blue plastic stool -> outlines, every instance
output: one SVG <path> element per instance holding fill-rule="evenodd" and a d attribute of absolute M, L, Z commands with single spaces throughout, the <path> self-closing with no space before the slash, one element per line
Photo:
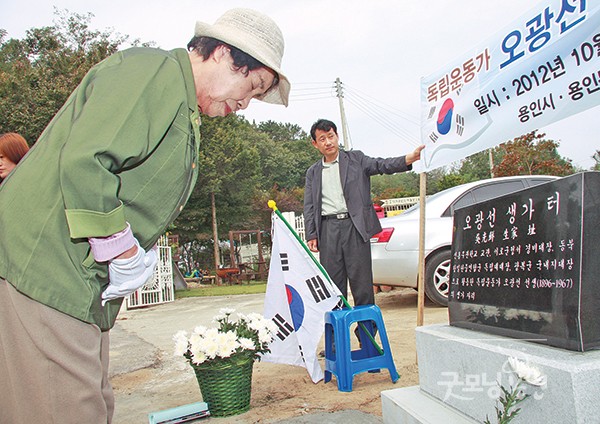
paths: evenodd
<path fill-rule="evenodd" d="M 333 373 L 338 381 L 338 391 L 351 392 L 354 375 L 365 371 L 378 372 L 382 368 L 388 368 L 393 384 L 399 379 L 392 356 L 381 312 L 377 305 L 361 305 L 353 308 L 330 311 L 325 314 L 325 372 L 324 383 L 330 382 Z M 350 331 L 351 325 L 356 322 L 363 322 L 367 331 L 374 335 L 373 323 L 379 333 L 383 354 L 379 353 L 360 325 L 358 329 L 362 347 L 353 351 L 351 346 Z"/>

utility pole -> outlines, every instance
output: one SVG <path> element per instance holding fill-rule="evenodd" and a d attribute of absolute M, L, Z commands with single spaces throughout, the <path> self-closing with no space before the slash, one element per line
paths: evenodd
<path fill-rule="evenodd" d="M 347 124 L 346 119 L 343 102 L 343 92 L 341 80 L 338 76 L 335 81 L 336 86 L 337 98 L 338 96 L 341 117 L 342 129 L 343 140 L 344 150 L 348 151 L 350 150 L 349 141 L 347 130 Z"/>
<path fill-rule="evenodd" d="M 494 168 L 493 157 L 492 149 L 490 147 L 489 152 L 489 160 L 490 172 L 491 178 L 494 178 L 494 174 L 493 169 Z"/>

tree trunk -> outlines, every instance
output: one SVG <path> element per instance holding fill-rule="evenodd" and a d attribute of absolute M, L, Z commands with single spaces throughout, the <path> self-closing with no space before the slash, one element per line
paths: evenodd
<path fill-rule="evenodd" d="M 212 219 L 213 237 L 214 253 L 215 273 L 216 275 L 216 271 L 220 266 L 220 259 L 219 242 L 217 226 L 215 196 L 214 192 L 211 192 L 211 203 Z M 216 276 L 217 284 L 221 284 L 221 281 L 217 274 Z"/>

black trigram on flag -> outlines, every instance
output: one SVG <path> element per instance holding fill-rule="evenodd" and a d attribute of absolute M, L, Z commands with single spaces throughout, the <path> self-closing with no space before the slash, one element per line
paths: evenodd
<path fill-rule="evenodd" d="M 428 118 L 426 119 L 430 120 L 429 119 L 433 118 L 434 115 L 437 108 L 434 106 L 432 106 L 429 111 Z"/>
<path fill-rule="evenodd" d="M 327 288 L 326 284 L 325 284 L 320 275 L 312 277 L 305 281 L 316 303 L 318 303 L 329 298 L 331 298 L 331 294 Z"/>
<path fill-rule="evenodd" d="M 281 315 L 277 314 L 271 319 L 276 325 L 279 329 L 276 335 L 282 342 L 295 330 Z"/>
<path fill-rule="evenodd" d="M 465 120 L 463 116 L 461 115 L 456 115 L 455 121 L 457 125 L 457 127 L 456 131 L 457 135 L 462 136 L 464 131 L 465 124 Z"/>
<path fill-rule="evenodd" d="M 282 271 L 289 271 L 288 253 L 280 253 L 279 255 L 282 268 Z"/>
<path fill-rule="evenodd" d="M 301 357 L 303 362 L 306 363 L 306 360 L 304 356 L 302 346 L 299 344 L 298 346 Z"/>

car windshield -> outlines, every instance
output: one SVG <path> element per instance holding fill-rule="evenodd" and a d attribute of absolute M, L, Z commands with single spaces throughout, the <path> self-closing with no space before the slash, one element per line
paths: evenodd
<path fill-rule="evenodd" d="M 428 217 L 441 216 L 451 202 L 455 200 L 457 196 L 468 189 L 472 184 L 466 184 L 449 188 L 434 194 L 426 197 L 426 214 Z M 420 210 L 420 204 L 416 203 L 402 213 L 403 216 L 418 214 Z"/>
<path fill-rule="evenodd" d="M 460 207 L 479 201 L 485 200 L 525 188 L 523 181 L 529 181 L 529 186 L 548 181 L 556 177 L 535 176 L 535 178 L 517 177 L 509 177 L 502 180 L 490 180 L 491 182 L 484 180 L 465 184 L 449 188 L 434 194 L 426 197 L 426 215 L 429 217 L 449 216 L 446 211 L 451 204 L 456 205 L 460 203 Z M 402 213 L 402 215 L 414 215 L 419 213 L 420 209 L 419 203 L 416 203 Z M 470 190 L 473 190 L 473 194 L 461 201 L 461 197 Z"/>

